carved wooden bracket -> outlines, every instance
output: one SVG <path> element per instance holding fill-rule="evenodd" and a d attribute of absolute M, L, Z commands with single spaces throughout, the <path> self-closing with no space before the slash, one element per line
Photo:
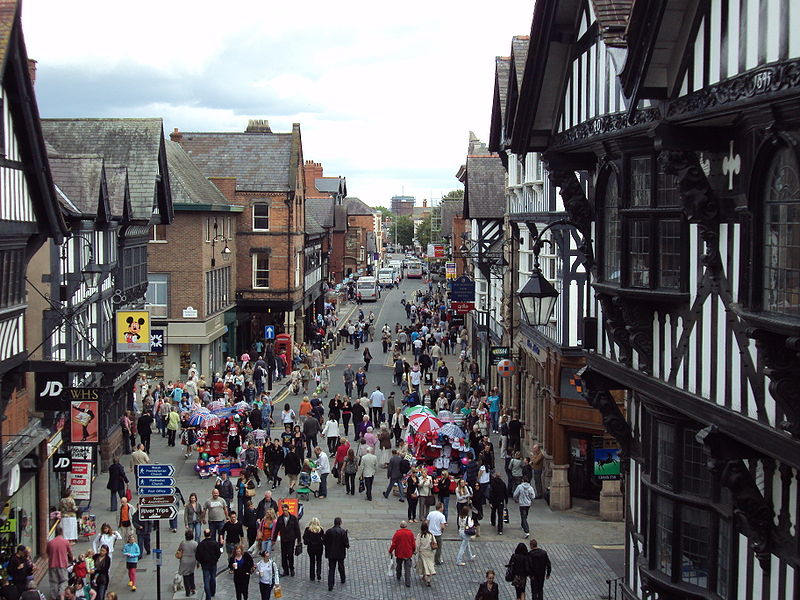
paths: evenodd
<path fill-rule="evenodd" d="M 720 200 L 712 188 L 703 170 L 696 153 L 691 151 L 662 150 L 659 155 L 659 163 L 664 172 L 674 175 L 678 178 L 680 194 L 684 212 L 689 222 L 698 224 L 700 235 L 705 243 L 706 251 L 701 260 L 714 279 L 719 278 L 723 267 L 719 250 L 719 226 L 722 216 L 722 210 Z"/>
<path fill-rule="evenodd" d="M 592 370 L 588 367 L 584 367 L 575 374 L 582 381 L 582 388 L 581 393 L 588 404 L 601 413 L 603 424 L 607 432 L 614 437 L 620 448 L 621 467 L 627 472 L 629 465 L 628 459 L 637 448 L 630 425 L 621 411 L 610 390 L 615 389 L 621 389 L 620 385 Z"/>
<path fill-rule="evenodd" d="M 772 396 L 785 415 L 785 420 L 779 423 L 780 427 L 800 441 L 800 337 L 790 337 L 766 331 L 767 330 L 754 328 L 747 331 L 748 335 L 756 340 L 757 347 L 763 355 L 765 368 L 764 372 L 770 378 L 769 391 Z"/>
<path fill-rule="evenodd" d="M 710 457 L 707 465 L 711 471 L 720 473 L 720 483 L 731 491 L 734 515 L 741 530 L 749 539 L 749 545 L 758 559 L 763 570 L 769 570 L 772 555 L 776 550 L 774 546 L 778 536 L 773 525 L 773 508 L 760 491 L 750 471 L 745 464 L 743 458 L 755 458 L 756 452 L 747 446 L 719 431 L 717 425 L 710 425 L 699 432 L 696 437 L 699 443 L 703 444 Z"/>
<path fill-rule="evenodd" d="M 576 176 L 574 171 L 564 170 L 549 171 L 549 180 L 560 189 L 560 194 L 563 200 L 565 208 L 570 220 L 576 224 L 582 239 L 578 249 L 582 253 L 584 258 L 582 262 L 588 270 L 594 269 L 595 263 L 591 240 L 591 224 L 594 217 L 591 203 L 587 199 L 582 186 Z"/>
<path fill-rule="evenodd" d="M 613 302 L 619 307 L 629 338 L 630 347 L 637 352 L 638 368 L 641 372 L 648 374 L 652 373 L 653 344 L 652 340 L 653 324 L 653 304 L 647 301 L 621 297 L 616 297 Z"/>
<path fill-rule="evenodd" d="M 599 293 L 597 298 L 601 305 L 605 328 L 612 340 L 618 345 L 617 356 L 617 360 L 629 367 L 631 366 L 631 346 L 622 313 L 611 295 Z"/>

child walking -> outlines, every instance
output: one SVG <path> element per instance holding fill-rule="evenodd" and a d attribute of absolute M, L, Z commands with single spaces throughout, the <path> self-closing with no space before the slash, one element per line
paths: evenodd
<path fill-rule="evenodd" d="M 128 584 L 132 591 L 136 591 L 136 574 L 137 564 L 141 554 L 141 550 L 136 542 L 136 538 L 134 534 L 130 534 L 127 538 L 127 542 L 123 548 L 123 553 L 126 558 L 126 565 L 128 572 L 129 582 Z"/>

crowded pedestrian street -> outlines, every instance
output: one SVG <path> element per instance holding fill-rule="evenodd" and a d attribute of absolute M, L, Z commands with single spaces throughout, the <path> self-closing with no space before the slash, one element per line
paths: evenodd
<path fill-rule="evenodd" d="M 552 512 L 543 498 L 534 499 L 528 516 L 531 537 L 524 536 L 515 500 L 508 502 L 509 523 L 505 523 L 502 536 L 489 522 L 488 505 L 478 534 L 470 543 L 475 557 L 459 567 L 456 557 L 461 542 L 455 526 L 455 501 L 449 505 L 448 525 L 442 535 L 441 563 L 427 589 L 415 573 L 409 590 L 395 579 L 388 550 L 392 534 L 403 520 L 409 521 L 408 505 L 395 494 L 383 497 L 388 481 L 386 469 L 379 465 L 375 476 L 372 501 L 367 501 L 364 492 L 348 495 L 344 486 L 328 475 L 326 498 L 309 495 L 302 501 L 301 531 L 316 517 L 324 530 L 332 526 L 337 516 L 348 533 L 350 545 L 345 562 L 347 578 L 343 586 L 337 581 L 328 598 L 368 598 L 466 597 L 484 581 L 488 568 L 502 575 L 507 562 L 518 543 L 536 539 L 550 557 L 553 573 L 545 585 L 548 598 L 571 599 L 598 597 L 607 589 L 607 580 L 619 577 L 622 560 L 622 524 L 599 521 L 590 502 L 565 512 Z M 361 310 L 367 323 L 374 314 L 375 336 L 358 347 L 343 340 L 325 362 L 330 374 L 329 391 L 319 397 L 325 407 L 333 396 L 344 393 L 343 375 L 347 369 L 359 370 L 364 364 L 364 347 L 369 348 L 375 359 L 369 367 L 364 392 L 369 395 L 379 388 L 388 396 L 404 397 L 395 383 L 391 350 L 383 353 L 380 332 L 384 325 L 409 325 L 403 300 L 415 298 L 417 290 L 427 290 L 427 283 L 405 279 L 398 289 L 385 290 L 377 303 L 348 303 L 338 309 L 339 326 L 357 321 Z M 200 478 L 196 469 L 198 453 L 185 458 L 185 446 L 173 445 L 154 426 L 148 456 L 150 463 L 175 465 L 175 483 L 185 500 L 195 493 L 201 505 L 210 499 L 218 477 Z M 161 597 L 186 598 L 185 590 L 173 592 L 173 584 L 179 565 L 176 553 L 188 529 L 182 504 L 175 532 L 166 520 L 159 521 L 163 564 L 161 572 Z M 324 563 L 322 582 L 310 580 L 309 559 L 305 551 L 294 559 L 296 572 L 279 578 L 284 597 L 299 598 L 311 592 L 324 597 L 328 566 Z M 105 523 L 119 530 L 120 514 L 109 512 L 108 476 L 102 475 L 94 481 L 91 511 L 99 528 Z M 144 552 L 136 567 L 136 597 L 157 599 L 154 555 Z M 272 390 L 275 415 L 280 415 L 286 405 L 299 416 L 304 393 L 292 394 L 289 377 L 275 383 Z M 252 496 L 254 506 L 268 494 L 280 504 L 284 498 L 298 498 L 297 491 L 290 493 L 288 481 L 281 468 L 278 486 L 274 488 L 264 473 Z M 233 580 L 224 553 L 218 564 L 216 599 L 235 599 Z M 108 590 L 128 594 L 128 574 L 124 560 L 113 560 Z M 137 503 L 131 454 L 119 457 L 133 491 L 132 505 Z M 452 372 L 459 373 L 459 353 L 443 354 L 444 362 Z M 416 535 L 428 509 L 419 508 L 416 523 L 408 522 L 408 528 Z M 75 555 L 90 550 L 90 540 L 79 540 L 73 549 Z M 201 571 L 195 572 L 196 597 L 204 597 Z M 281 571 L 280 542 L 275 543 L 272 555 Z M 258 595 L 258 575 L 250 580 L 251 595 Z M 273 424 L 269 437 L 277 438 L 283 429 Z M 346 438 L 356 445 L 355 431 L 352 425 Z M 491 434 L 494 445 L 499 447 L 501 435 Z M 155 549 L 155 533 L 150 534 L 151 549 Z M 510 586 L 498 577 L 500 588 Z M 327 453 L 321 437 L 316 442 Z M 117 541 L 119 555 L 123 542 Z M 324 421 L 330 416 L 326 409 Z"/>

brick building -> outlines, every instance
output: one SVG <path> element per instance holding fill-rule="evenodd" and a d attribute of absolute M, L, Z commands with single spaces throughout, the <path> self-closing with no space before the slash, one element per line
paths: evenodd
<path fill-rule="evenodd" d="M 263 336 L 266 325 L 273 325 L 276 333 L 286 333 L 296 340 L 303 339 L 304 307 L 305 215 L 302 143 L 299 124 L 294 124 L 290 133 L 273 133 L 267 121 L 252 120 L 244 132 L 204 133 L 174 131 L 169 137 L 180 144 L 206 177 L 215 183 L 230 204 L 242 205 L 243 211 L 236 216 L 236 281 L 235 285 L 236 315 L 236 353 L 251 350 L 254 343 Z"/>
<path fill-rule="evenodd" d="M 176 218 L 170 227 L 152 226 L 148 249 L 149 264 L 147 302 L 155 333 L 163 335 L 159 351 L 148 353 L 144 369 L 151 378 L 168 380 L 185 379 L 191 364 L 196 363 L 201 373 L 207 375 L 223 370 L 226 356 L 235 350 L 236 319 L 234 287 L 236 281 L 237 247 L 234 242 L 238 217 L 244 210 L 243 206 L 230 203 L 214 184 L 206 178 L 177 142 L 167 141 L 166 146 L 173 201 Z"/>

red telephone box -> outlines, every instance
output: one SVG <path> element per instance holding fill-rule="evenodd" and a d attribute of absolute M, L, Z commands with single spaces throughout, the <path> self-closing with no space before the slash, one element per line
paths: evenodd
<path fill-rule="evenodd" d="M 292 373 L 293 361 L 293 357 L 292 340 L 290 335 L 285 333 L 276 335 L 274 350 L 276 356 L 283 352 L 284 352 L 284 358 L 286 362 L 286 375 L 290 375 Z"/>

